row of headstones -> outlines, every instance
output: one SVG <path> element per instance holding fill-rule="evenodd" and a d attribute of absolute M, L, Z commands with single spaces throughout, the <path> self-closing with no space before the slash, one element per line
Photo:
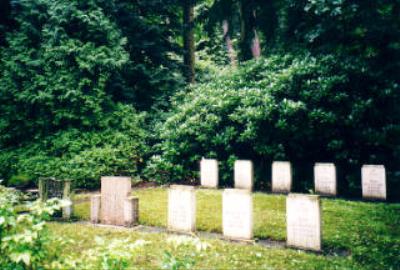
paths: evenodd
<path fill-rule="evenodd" d="M 321 221 L 321 208 L 320 197 L 317 195 L 293 194 L 289 194 L 286 199 L 287 246 L 303 249 L 321 251 L 322 234 Z M 223 194 L 222 202 L 223 207 L 222 212 L 222 224 L 223 234 L 225 238 L 233 240 L 253 240 L 253 200 L 251 191 L 244 189 L 224 189 Z M 186 186 L 174 185 L 169 188 L 168 205 L 168 230 L 173 231 L 192 233 L 196 231 L 196 195 L 194 186 Z"/>
<path fill-rule="evenodd" d="M 91 199 L 91 222 L 115 225 L 131 226 L 138 223 L 138 211 L 139 209 L 138 198 L 131 196 L 131 181 L 130 177 L 101 177 L 101 195 L 94 195 Z M 319 195 L 288 194 L 286 204 L 287 236 L 287 245 L 298 248 L 313 250 L 321 250 L 321 207 Z M 223 233 L 224 237 L 234 240 L 253 240 L 253 200 L 251 191 L 244 189 L 225 189 L 223 193 L 223 208 L 222 212 L 223 222 Z M 189 233 L 196 231 L 196 189 L 192 186 L 173 185 L 169 188 L 168 197 L 168 230 L 173 231 Z"/>
<path fill-rule="evenodd" d="M 363 198 L 370 199 L 377 199 L 386 200 L 386 174 L 384 165 L 363 165 L 361 170 L 362 174 L 362 192 Z M 316 193 L 329 196 L 337 196 L 337 185 L 336 168 L 333 163 L 316 163 L 314 167 L 314 181 Z M 287 193 L 291 192 L 292 186 L 292 170 L 290 162 L 278 161 L 272 162 L 272 192 L 283 193 Z M 235 188 L 252 190 L 254 182 L 253 163 L 249 160 L 237 160 L 234 164 L 234 184 Z M 218 161 L 214 159 L 202 159 L 200 163 L 200 177 L 202 186 L 212 188 L 217 188 L 219 180 Z"/>

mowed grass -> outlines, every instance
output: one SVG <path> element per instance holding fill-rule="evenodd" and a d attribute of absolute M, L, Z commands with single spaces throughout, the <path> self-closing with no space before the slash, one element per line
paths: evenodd
<path fill-rule="evenodd" d="M 329 268 L 334 268 L 335 264 L 331 260 L 338 261 L 340 268 L 344 267 L 343 262 L 351 269 L 357 268 L 362 269 L 400 269 L 400 204 L 393 204 L 370 202 L 349 201 L 341 199 L 323 199 L 322 200 L 323 234 L 324 255 L 317 256 L 318 264 L 311 264 L 310 269 L 319 264 L 320 260 L 333 263 L 323 266 Z M 254 232 L 255 238 L 285 241 L 286 236 L 285 209 L 285 196 L 260 193 L 254 193 Z M 148 188 L 135 190 L 133 194 L 139 197 L 139 223 L 145 225 L 166 227 L 167 217 L 167 201 L 168 193 L 166 188 Z M 196 191 L 197 203 L 197 219 L 196 226 L 199 231 L 222 232 L 222 190 L 212 190 L 200 189 Z M 88 220 L 89 216 L 89 201 L 75 205 L 75 213 L 79 219 Z M 272 253 L 278 252 L 289 255 L 296 251 L 289 249 L 279 250 L 257 247 Z M 305 262 L 311 257 L 316 256 L 301 252 L 300 260 Z M 346 251 L 349 256 L 341 257 L 329 256 L 341 251 Z M 293 268 L 289 261 L 280 265 L 280 269 Z M 281 254 L 280 261 L 287 261 L 286 257 Z M 80 200 L 87 195 L 80 195 L 76 198 Z M 251 249 L 256 247 L 245 247 Z"/>
<path fill-rule="evenodd" d="M 128 269 L 162 269 L 164 263 L 165 251 L 173 254 L 175 260 L 179 260 L 183 261 L 188 258 L 194 262 L 189 268 L 192 269 L 347 269 L 357 269 L 358 266 L 348 257 L 326 256 L 319 255 L 312 253 L 301 252 L 292 249 L 278 248 L 266 248 L 258 245 L 254 245 L 228 242 L 216 239 L 201 240 L 210 246 L 205 250 L 198 252 L 194 246 L 186 245 L 182 248 L 177 248 L 172 244 L 167 241 L 172 235 L 164 233 L 148 233 L 116 228 L 105 228 L 82 224 L 69 224 L 51 223 L 49 227 L 54 234 L 63 235 L 63 238 L 71 243 L 64 248 L 62 252 L 78 261 L 85 260 L 85 251 L 95 248 L 94 239 L 99 237 L 105 240 L 105 244 L 115 240 L 127 240 L 132 243 L 138 240 L 143 240 L 148 241 L 148 244 L 138 250 L 136 255 L 129 263 Z"/>

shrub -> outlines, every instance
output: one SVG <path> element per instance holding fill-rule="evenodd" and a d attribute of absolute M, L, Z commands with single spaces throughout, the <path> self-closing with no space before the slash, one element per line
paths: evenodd
<path fill-rule="evenodd" d="M 168 169 L 169 173 L 159 173 L 165 176 L 164 181 L 180 181 L 195 177 L 198 170 L 198 163 L 202 156 L 217 158 L 222 161 L 221 174 L 222 184 L 228 184 L 232 178 L 232 166 L 235 159 L 240 158 L 251 159 L 256 162 L 256 186 L 264 188 L 268 186 L 266 172 L 272 160 L 290 160 L 301 168 L 295 172 L 301 181 L 313 180 L 300 171 L 306 164 L 318 161 L 334 161 L 348 171 L 352 169 L 344 166 L 358 166 L 365 162 L 383 163 L 391 170 L 396 167 L 395 160 L 399 160 L 398 136 L 400 129 L 397 119 L 398 85 L 389 83 L 379 82 L 362 63 L 347 61 L 330 56 L 310 57 L 312 56 L 274 55 L 270 57 L 246 63 L 237 70 L 226 69 L 209 82 L 196 85 L 190 92 L 177 94 L 173 100 L 173 111 L 168 119 L 158 127 L 161 142 L 156 146 L 163 162 L 150 163 L 153 172 Z"/>
<path fill-rule="evenodd" d="M 40 269 L 57 259 L 56 253 L 53 253 L 54 249 L 49 246 L 51 240 L 45 225 L 45 221 L 57 210 L 63 205 L 56 199 L 52 199 L 45 203 L 38 201 L 24 205 L 20 204 L 21 195 L 14 190 L 6 188 L 0 185 L 0 268 L 6 270 Z M 25 213 L 17 213 L 22 207 Z"/>
<path fill-rule="evenodd" d="M 120 105 L 115 111 L 105 116 L 102 124 L 105 128 L 85 131 L 74 129 L 65 130 L 18 148 L 8 148 L 0 154 L 0 159 L 7 162 L 0 164 L 0 176 L 6 179 L 13 174 L 23 174 L 32 175 L 35 179 L 46 176 L 73 180 L 76 187 L 82 187 L 93 188 L 99 185 L 100 175 L 127 175 L 132 176 L 136 174 L 143 161 L 144 156 L 147 151 L 145 140 L 147 135 L 144 126 L 144 114 L 137 114 L 130 106 Z"/>

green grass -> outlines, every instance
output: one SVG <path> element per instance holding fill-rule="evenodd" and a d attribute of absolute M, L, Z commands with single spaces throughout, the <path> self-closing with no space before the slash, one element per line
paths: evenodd
<path fill-rule="evenodd" d="M 228 243 L 217 240 L 212 240 L 218 252 L 210 254 L 206 260 L 200 260 L 198 267 L 211 268 L 232 268 L 227 264 L 231 261 L 250 268 L 270 267 L 280 269 L 315 269 L 325 268 L 374 269 L 400 269 L 400 204 L 346 201 L 342 199 L 322 199 L 323 219 L 323 244 L 326 255 L 318 255 L 287 249 L 274 249 L 256 246 L 246 246 Z M 286 235 L 285 214 L 285 196 L 254 193 L 254 236 L 260 239 L 285 240 Z M 139 197 L 139 224 L 165 227 L 167 218 L 167 190 L 162 188 L 137 189 L 132 193 Z M 220 190 L 197 190 L 197 219 L 196 226 L 199 231 L 221 232 L 222 200 L 222 194 Z M 87 220 L 89 215 L 89 201 L 75 206 L 75 213 L 80 219 Z M 346 257 L 326 256 L 333 252 L 342 249 L 347 250 L 351 254 Z M 88 234 L 103 233 L 103 229 L 95 229 L 83 226 L 84 230 L 89 230 Z M 147 235 L 136 232 L 137 237 L 148 237 L 152 238 L 167 237 L 163 234 L 157 235 Z M 54 225 L 56 229 L 70 230 L 69 226 L 78 226 L 76 225 L 63 225 L 58 228 Z M 255 254 L 262 253 L 261 258 L 254 258 Z M 116 232 L 111 231 L 107 232 L 113 237 Z M 160 252 L 163 248 L 154 249 L 155 253 Z M 78 195 L 76 199 L 82 199 L 82 195 Z"/>

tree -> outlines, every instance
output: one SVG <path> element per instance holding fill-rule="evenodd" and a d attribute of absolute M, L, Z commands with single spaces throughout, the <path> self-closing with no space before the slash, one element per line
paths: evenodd
<path fill-rule="evenodd" d="M 194 0 L 183 0 L 183 29 L 184 51 L 184 65 L 186 80 L 190 83 L 194 83 L 195 79 L 195 49 L 194 26 Z"/>

